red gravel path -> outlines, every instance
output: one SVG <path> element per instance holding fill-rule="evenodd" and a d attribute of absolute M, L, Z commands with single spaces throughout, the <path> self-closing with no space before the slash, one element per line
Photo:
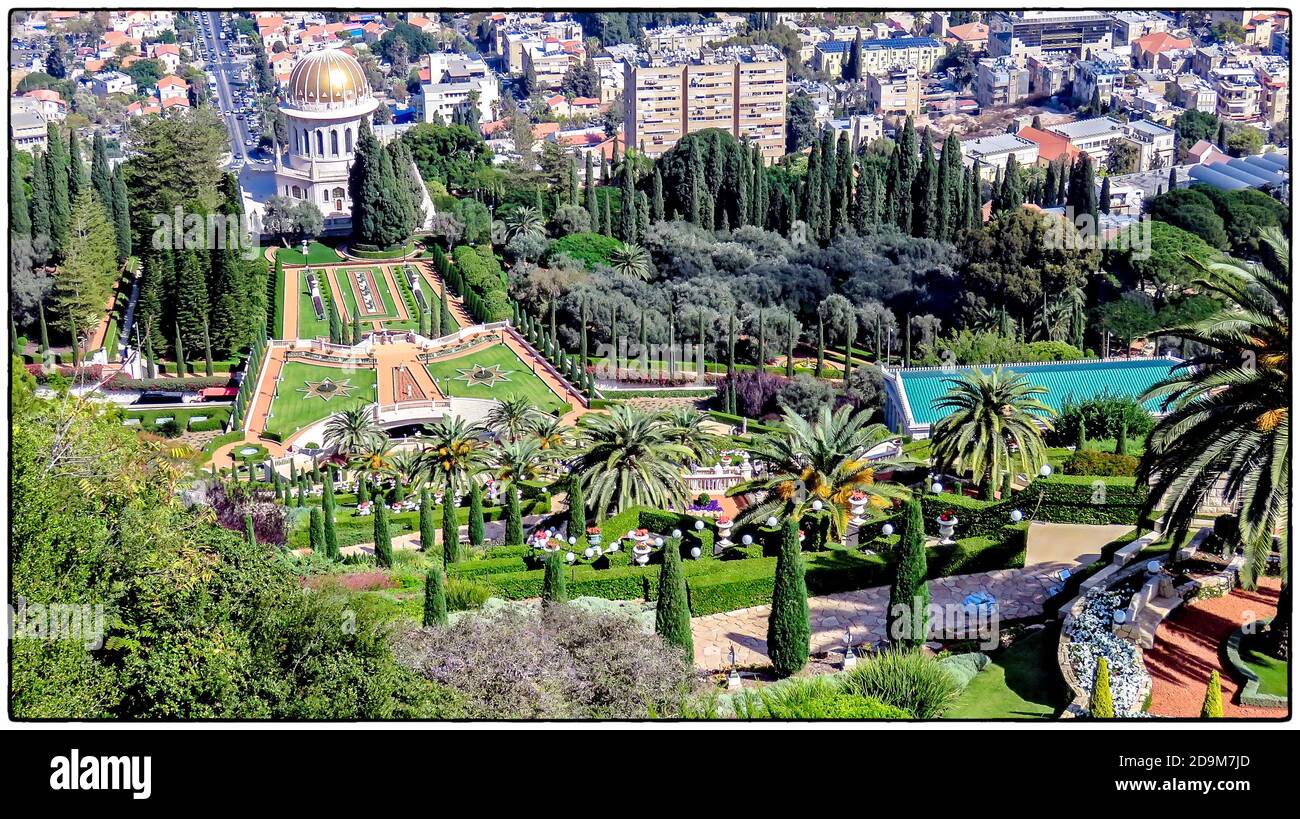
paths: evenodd
<path fill-rule="evenodd" d="M 1280 583 L 1277 578 L 1262 578 L 1259 589 L 1253 592 L 1237 589 L 1225 597 L 1200 601 L 1179 607 L 1158 629 L 1153 649 L 1145 653 L 1145 662 L 1153 681 L 1151 715 L 1172 717 L 1198 717 L 1203 703 L 1207 681 L 1212 670 L 1219 669 L 1222 682 L 1225 717 L 1249 717 L 1282 718 L 1287 714 L 1283 710 L 1243 706 L 1235 701 L 1241 684 L 1229 669 L 1222 647 L 1227 637 L 1248 620 L 1265 619 L 1274 616 Z"/>

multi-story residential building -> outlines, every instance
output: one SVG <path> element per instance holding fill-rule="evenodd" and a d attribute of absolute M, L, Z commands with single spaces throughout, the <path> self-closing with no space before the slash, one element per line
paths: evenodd
<path fill-rule="evenodd" d="M 1046 126 L 1046 130 L 1066 137 L 1074 147 L 1089 155 L 1095 165 L 1102 166 L 1109 159 L 1111 144 L 1127 137 L 1125 124 L 1108 117 L 1096 117 L 1056 125 Z"/>
<path fill-rule="evenodd" d="M 599 98 L 602 103 L 612 102 L 623 89 L 624 75 L 624 66 L 621 61 L 609 55 L 600 55 L 592 58 L 592 63 L 600 78 L 600 91 Z"/>
<path fill-rule="evenodd" d="M 1122 76 L 1120 67 L 1114 63 L 1099 59 L 1081 61 L 1075 65 L 1075 75 L 1073 85 L 1073 98 L 1078 103 L 1087 103 L 1093 98 L 1094 94 L 1098 95 L 1102 104 L 1109 104 L 1116 83 L 1120 81 Z"/>
<path fill-rule="evenodd" d="M 421 62 L 420 76 L 428 80 L 421 83 L 420 93 L 412 97 L 418 118 L 424 122 L 439 120 L 449 124 L 457 111 L 471 104 L 477 105 L 480 122 L 488 122 L 493 118 L 499 98 L 499 84 L 496 77 L 479 55 L 468 56 L 453 52 L 441 52 L 425 55 Z"/>
<path fill-rule="evenodd" d="M 817 44 L 814 49 L 812 62 L 812 66 L 816 71 L 823 72 L 834 78 L 840 78 L 845 64 L 849 59 L 853 43 L 836 40 L 827 40 Z"/>
<path fill-rule="evenodd" d="M 973 53 L 978 54 L 987 51 L 989 39 L 989 26 L 981 22 L 973 22 L 947 28 L 945 40 L 952 41 L 953 45 L 966 45 Z"/>
<path fill-rule="evenodd" d="M 1140 68 L 1156 68 L 1159 56 L 1165 52 L 1186 50 L 1192 46 L 1191 39 L 1179 38 L 1167 32 L 1161 31 L 1141 36 L 1131 42 L 1131 53 L 1134 66 Z"/>
<path fill-rule="evenodd" d="M 39 150 L 44 151 L 47 145 L 48 129 L 46 120 L 40 115 L 39 109 L 35 101 L 25 97 L 10 97 L 10 115 L 9 132 L 13 145 L 18 149 L 29 153 Z"/>
<path fill-rule="evenodd" d="M 741 48 L 705 49 L 697 54 L 644 54 L 626 63 L 624 82 L 624 122 L 628 144 L 639 148 L 653 158 L 670 150 L 682 136 L 708 128 L 720 128 L 758 145 L 767 161 L 774 161 L 784 154 L 786 103 L 786 61 L 778 50 L 767 45 Z"/>
<path fill-rule="evenodd" d="M 59 92 L 52 89 L 33 89 L 23 94 L 24 98 L 29 100 L 45 121 L 62 121 L 67 117 L 68 105 Z"/>
<path fill-rule="evenodd" d="M 873 73 L 867 77 L 868 97 L 876 113 L 888 116 L 919 116 L 921 109 L 921 81 L 917 68 L 912 65 L 892 70 L 883 76 Z"/>
<path fill-rule="evenodd" d="M 1206 113 L 1214 113 L 1217 109 L 1217 94 L 1212 86 L 1201 78 L 1191 75 L 1183 75 L 1178 77 L 1174 83 L 1179 104 L 1185 109 L 1200 111 Z"/>
<path fill-rule="evenodd" d="M 944 56 L 945 50 L 942 44 L 934 38 L 899 37 L 885 40 L 864 40 L 862 44 L 864 74 L 882 75 L 901 67 L 913 66 L 920 74 L 927 74 L 934 71 L 937 64 Z"/>
<path fill-rule="evenodd" d="M 1173 129 L 1149 120 L 1133 120 L 1127 123 L 1128 138 L 1138 145 L 1139 151 L 1138 171 L 1153 170 L 1167 167 L 1174 162 L 1176 135 Z"/>
<path fill-rule="evenodd" d="M 1038 144 L 1016 134 L 1004 133 L 991 136 L 962 140 L 960 146 L 963 159 L 966 164 L 975 168 L 983 180 L 990 181 L 995 179 L 999 169 L 1005 169 L 1009 157 L 1014 156 L 1018 164 L 1023 167 L 1036 164 L 1038 159 Z"/>
<path fill-rule="evenodd" d="M 535 22 L 522 26 L 497 29 L 495 40 L 497 53 L 503 57 L 508 73 L 522 73 L 525 69 L 525 54 L 530 47 L 543 43 L 549 39 L 559 42 L 582 41 L 583 35 L 580 25 L 571 20 L 547 22 Z"/>
<path fill-rule="evenodd" d="M 1276 125 L 1289 119 L 1289 63 L 1284 59 L 1273 57 L 1266 57 L 1257 61 L 1255 67 L 1257 81 L 1260 87 L 1260 114 L 1265 122 Z"/>
<path fill-rule="evenodd" d="M 1081 59 L 1090 58 L 1094 53 L 1111 49 L 1113 42 L 1113 19 L 1100 11 L 1074 11 L 1043 11 L 999 12 L 990 15 L 990 29 L 989 50 L 993 56 L 1011 56 L 1019 59 L 1046 54 L 1069 54 Z"/>
<path fill-rule="evenodd" d="M 1022 101 L 1030 95 L 1030 72 L 1017 61 L 1009 57 L 981 58 L 977 63 L 975 78 L 975 97 L 981 106 L 987 107 L 1014 104 Z"/>
<path fill-rule="evenodd" d="M 1113 32 L 1113 43 L 1116 48 L 1127 47 L 1137 39 L 1159 32 L 1168 32 L 1172 21 L 1165 15 L 1157 12 L 1135 11 L 1120 11 L 1110 14 L 1114 21 Z"/>
<path fill-rule="evenodd" d="M 533 71 L 539 89 L 548 90 L 558 89 L 571 66 L 584 60 L 586 55 L 585 48 L 580 39 L 562 41 L 552 38 L 529 44 L 523 51 L 523 72 Z"/>
<path fill-rule="evenodd" d="M 171 101 L 179 99 L 188 102 L 189 85 L 181 76 L 169 75 L 159 79 L 156 85 L 158 99 L 160 103 L 166 105 Z"/>
<path fill-rule="evenodd" d="M 1218 96 L 1216 113 L 1221 118 L 1240 122 L 1253 121 L 1259 118 L 1261 89 L 1254 69 L 1246 66 L 1224 66 L 1213 69 L 1210 73 L 1210 79 Z"/>
<path fill-rule="evenodd" d="M 856 153 L 861 146 L 868 146 L 883 137 L 883 117 L 878 115 L 858 114 L 841 119 L 828 121 L 828 126 L 837 132 L 844 132 L 848 134 L 851 150 Z"/>
<path fill-rule="evenodd" d="M 673 26 L 648 29 L 643 32 L 643 47 L 650 54 L 681 52 L 697 52 L 709 46 L 729 40 L 740 33 L 734 25 L 717 22 L 711 22 L 705 24 Z"/>
<path fill-rule="evenodd" d="M 1074 63 L 1064 56 L 1041 55 L 1027 57 L 1026 64 L 1029 75 L 1029 86 L 1030 94 L 1035 97 L 1048 97 L 1071 92 L 1074 75 Z"/>

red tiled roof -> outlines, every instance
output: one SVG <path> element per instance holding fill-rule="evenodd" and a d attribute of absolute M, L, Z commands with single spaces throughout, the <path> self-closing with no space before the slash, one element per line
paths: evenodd
<path fill-rule="evenodd" d="M 1143 53 L 1157 54 L 1171 50 L 1187 48 L 1191 46 L 1191 40 L 1178 38 L 1166 32 L 1155 32 L 1133 40 L 1133 46 Z"/>
<path fill-rule="evenodd" d="M 1072 161 L 1079 155 L 1079 149 L 1071 144 L 1067 138 L 1058 134 L 1030 127 L 1026 127 L 1017 132 L 1018 136 L 1036 143 L 1039 148 L 1039 159 L 1049 162 L 1054 162 L 1064 157 Z"/>

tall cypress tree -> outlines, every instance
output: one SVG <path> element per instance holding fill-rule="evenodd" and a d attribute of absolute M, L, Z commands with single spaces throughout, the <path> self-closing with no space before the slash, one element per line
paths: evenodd
<path fill-rule="evenodd" d="M 172 356 L 175 363 L 176 373 L 176 377 L 185 377 L 187 370 L 184 350 L 182 342 L 179 321 L 175 326 L 175 333 L 172 351 Z"/>
<path fill-rule="evenodd" d="M 9 209 L 10 219 L 9 223 L 11 242 L 23 239 L 30 239 L 32 235 L 32 225 L 28 201 L 17 163 L 17 152 L 11 141 L 10 145 L 9 168 Z"/>
<path fill-rule="evenodd" d="M 244 534 L 246 542 L 253 547 L 257 546 L 257 542 L 253 517 L 251 514 L 244 514 Z"/>
<path fill-rule="evenodd" d="M 340 551 L 335 523 L 336 503 L 333 484 L 334 480 L 333 470 L 329 469 L 323 482 L 322 511 L 326 550 L 327 555 L 332 559 L 339 559 Z"/>
<path fill-rule="evenodd" d="M 176 274 L 176 311 L 175 318 L 181 329 L 181 337 L 189 346 L 198 349 L 202 342 L 202 322 L 208 311 L 208 294 L 205 277 L 196 251 L 185 250 L 179 252 Z"/>
<path fill-rule="evenodd" d="M 66 250 L 71 220 L 71 204 L 68 156 L 67 149 L 56 123 L 50 122 L 47 127 L 47 135 L 48 147 L 45 156 L 46 174 L 50 190 L 50 228 L 52 247 L 56 256 L 61 259 Z"/>
<path fill-rule="evenodd" d="M 419 530 L 421 549 L 428 554 L 433 554 L 435 540 L 434 510 L 431 490 L 426 486 L 421 489 L 420 499 Z"/>
<path fill-rule="evenodd" d="M 124 174 L 123 165 L 118 165 L 114 172 L 112 180 L 113 198 L 113 216 L 115 232 L 118 248 L 118 255 L 119 263 L 131 255 L 133 247 L 131 227 L 131 214 Z"/>
<path fill-rule="evenodd" d="M 568 600 L 564 558 L 560 550 L 555 550 L 548 555 L 545 561 L 542 591 L 541 596 L 543 607 L 565 604 Z"/>
<path fill-rule="evenodd" d="M 452 483 L 449 477 L 445 488 L 442 509 L 442 528 L 444 564 L 449 566 L 459 562 L 460 551 L 459 528 L 456 513 Z"/>
<path fill-rule="evenodd" d="M 669 539 L 663 548 L 663 559 L 657 589 L 658 598 L 656 604 L 655 630 L 665 641 L 681 650 L 688 661 L 693 661 L 694 654 L 687 586 L 680 552 L 682 539 L 674 537 Z"/>
<path fill-rule="evenodd" d="M 626 243 L 634 243 L 638 241 L 636 229 L 637 225 L 636 208 L 636 193 L 633 164 L 630 158 L 625 158 L 623 164 L 623 181 L 620 214 L 620 225 L 619 234 L 622 241 Z"/>
<path fill-rule="evenodd" d="M 774 586 L 767 633 L 768 654 L 777 675 L 783 677 L 789 676 L 804 668 L 809 657 L 811 634 L 804 565 L 799 540 L 798 522 L 792 516 L 785 521 L 775 569 Z"/>
<path fill-rule="evenodd" d="M 326 555 L 328 550 L 326 545 L 322 509 L 312 506 L 309 513 L 309 545 L 314 555 Z"/>
<path fill-rule="evenodd" d="M 504 545 L 509 546 L 519 546 L 524 544 L 524 534 L 522 524 L 522 517 L 518 489 L 514 484 L 510 483 L 505 487 L 506 497 L 505 524 L 505 532 Z"/>
<path fill-rule="evenodd" d="M 33 238 L 33 247 L 38 253 L 38 260 L 43 261 L 47 258 L 51 240 L 51 198 L 52 194 L 49 184 L 47 172 L 47 163 L 43 154 L 38 152 L 33 156 L 32 191 L 30 207 L 30 231 Z M 11 165 L 16 151 L 11 149 Z"/>
<path fill-rule="evenodd" d="M 444 584 L 445 580 L 443 570 L 440 565 L 435 565 L 428 572 L 426 578 L 423 614 L 423 626 L 428 627 L 439 627 L 447 625 L 448 621 L 446 597 Z"/>
<path fill-rule="evenodd" d="M 79 141 L 75 129 L 70 129 L 68 142 L 69 172 L 69 201 L 74 204 L 82 191 L 90 188 L 90 182 L 86 166 L 82 158 Z M 105 211 L 111 213 L 107 206 Z"/>
<path fill-rule="evenodd" d="M 929 128 L 925 128 L 921 135 L 918 171 L 913 184 L 913 223 L 912 230 L 914 235 L 925 238 L 935 238 L 939 232 L 937 221 L 937 202 L 938 166 L 935 160 Z"/>
<path fill-rule="evenodd" d="M 662 175 L 658 165 L 656 163 L 653 181 L 653 194 L 651 204 L 652 221 L 656 223 L 664 221 L 665 216 L 664 205 L 663 182 Z"/>
<path fill-rule="evenodd" d="M 914 648 L 926 641 L 927 614 L 929 595 L 925 580 L 927 574 L 922 513 L 919 501 L 913 499 L 907 501 L 904 506 L 898 542 L 894 550 L 895 581 L 891 584 L 888 617 L 889 637 L 894 644 Z"/>
<path fill-rule="evenodd" d="M 484 544 L 485 536 L 482 496 L 482 490 L 478 481 L 470 478 L 469 499 L 468 539 L 471 545 L 479 548 Z"/>
<path fill-rule="evenodd" d="M 1105 657 L 1099 657 L 1096 663 L 1089 701 L 1089 716 L 1094 719 L 1111 719 L 1115 717 L 1110 681 L 1108 662 Z"/>
<path fill-rule="evenodd" d="M 47 353 L 50 345 L 44 301 L 38 305 L 40 350 L 42 357 Z"/>
<path fill-rule="evenodd" d="M 382 568 L 391 568 L 393 564 L 392 545 L 388 521 L 388 515 L 386 499 L 380 497 L 373 505 L 374 514 L 373 527 L 374 550 L 377 565 Z"/>
<path fill-rule="evenodd" d="M 567 532 L 569 537 L 581 538 L 584 534 L 586 529 L 586 513 L 580 473 L 575 470 L 570 472 L 567 487 L 569 506 L 567 518 Z"/>
<path fill-rule="evenodd" d="M 936 210 L 937 231 L 935 237 L 947 241 L 952 241 L 959 231 L 961 219 L 959 211 L 962 198 L 964 179 L 960 143 L 951 129 L 944 141 L 939 162 L 939 189 Z"/>
<path fill-rule="evenodd" d="M 106 142 L 100 132 L 96 131 L 92 144 L 92 154 L 90 180 L 93 188 L 102 206 L 109 212 L 114 212 L 112 180 L 112 174 L 108 162 Z"/>

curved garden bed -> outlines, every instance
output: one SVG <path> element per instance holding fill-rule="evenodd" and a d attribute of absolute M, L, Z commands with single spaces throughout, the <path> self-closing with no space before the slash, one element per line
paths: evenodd
<path fill-rule="evenodd" d="M 1237 676 L 1245 681 L 1239 699 L 1242 704 L 1264 708 L 1288 709 L 1289 703 L 1288 676 L 1288 663 L 1257 650 L 1253 644 L 1272 620 L 1258 620 L 1235 631 L 1228 638 L 1225 648 L 1228 662 Z"/>

